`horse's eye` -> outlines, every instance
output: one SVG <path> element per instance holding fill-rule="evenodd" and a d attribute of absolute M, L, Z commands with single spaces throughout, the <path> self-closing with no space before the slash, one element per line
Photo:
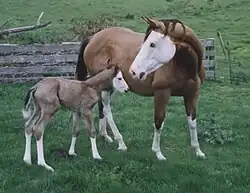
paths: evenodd
<path fill-rule="evenodd" d="M 118 80 L 122 80 L 122 78 L 118 78 Z"/>
<path fill-rule="evenodd" d="M 156 46 L 155 43 L 151 43 L 150 46 L 150 47 L 154 48 Z"/>

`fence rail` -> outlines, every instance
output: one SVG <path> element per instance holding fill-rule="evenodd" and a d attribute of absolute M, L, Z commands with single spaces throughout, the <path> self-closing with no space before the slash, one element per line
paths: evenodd
<path fill-rule="evenodd" d="M 28 45 L 6 44 L 0 44 L 0 83 L 11 83 L 32 82 L 36 82 L 45 77 L 50 76 L 62 76 L 66 78 L 72 79 L 74 77 L 75 67 L 78 56 L 80 46 L 80 42 L 63 42 L 60 44 L 36 44 Z M 203 59 L 205 63 L 206 74 L 206 78 L 214 80 L 215 78 L 215 59 L 214 38 L 208 38 L 200 41 L 203 43 L 205 52 Z"/>

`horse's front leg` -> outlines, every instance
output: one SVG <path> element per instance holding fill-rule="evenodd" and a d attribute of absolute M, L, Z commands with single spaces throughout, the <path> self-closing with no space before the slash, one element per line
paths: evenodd
<path fill-rule="evenodd" d="M 104 138 L 107 142 L 112 143 L 113 141 L 111 137 L 107 134 L 107 130 L 106 126 L 107 128 L 106 119 L 104 113 L 104 106 L 101 98 L 98 102 L 99 118 L 99 132 L 100 136 L 104 137 Z"/>
<path fill-rule="evenodd" d="M 118 146 L 119 144 L 118 150 L 127 150 L 127 148 L 123 140 L 123 137 L 119 131 L 113 119 L 113 117 L 110 105 L 110 92 L 104 91 L 101 94 L 102 101 L 104 106 L 104 115 L 106 118 L 114 136 L 114 139 L 118 142 Z"/>
<path fill-rule="evenodd" d="M 164 122 L 166 111 L 166 107 L 169 101 L 171 95 L 169 89 L 164 89 L 166 90 L 159 90 L 155 91 L 154 96 L 154 134 L 152 146 L 152 152 L 153 150 L 156 154 L 156 157 L 160 160 L 164 160 L 166 159 L 163 155 L 161 151 L 160 144 L 160 140 L 161 132 L 164 126 Z"/>

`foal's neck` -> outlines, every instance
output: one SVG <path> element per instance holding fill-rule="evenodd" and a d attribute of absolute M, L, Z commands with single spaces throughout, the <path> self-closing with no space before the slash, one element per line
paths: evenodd
<path fill-rule="evenodd" d="M 112 81 L 110 77 L 109 78 L 108 74 L 103 74 L 99 76 L 97 75 L 86 80 L 85 82 L 91 87 L 100 92 L 109 88 L 112 82 L 110 81 Z"/>

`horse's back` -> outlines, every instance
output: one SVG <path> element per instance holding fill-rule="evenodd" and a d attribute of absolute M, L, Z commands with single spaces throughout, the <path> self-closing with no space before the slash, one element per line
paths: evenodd
<path fill-rule="evenodd" d="M 93 35 L 90 39 L 89 43 L 86 48 L 84 54 L 84 58 L 85 62 L 88 67 L 89 73 L 94 73 L 105 68 L 110 64 L 115 64 L 123 65 L 126 60 L 132 60 L 128 63 L 132 63 L 132 61 L 136 55 L 135 47 L 138 47 L 139 52 L 139 47 L 143 41 L 144 34 L 136 32 L 130 29 L 121 27 L 110 27 L 102 30 Z"/>

